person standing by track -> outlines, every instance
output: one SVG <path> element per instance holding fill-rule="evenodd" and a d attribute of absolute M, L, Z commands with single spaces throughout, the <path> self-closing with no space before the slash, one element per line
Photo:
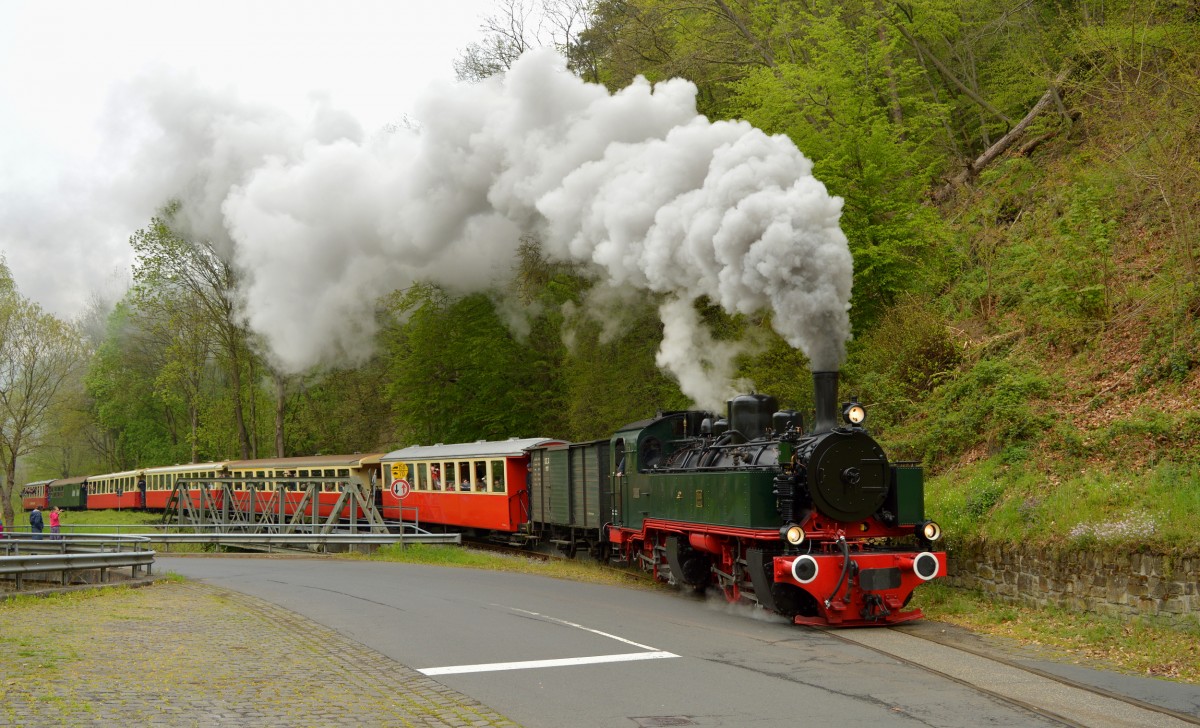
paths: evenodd
<path fill-rule="evenodd" d="M 60 523 L 61 513 L 59 507 L 55 506 L 49 515 L 50 530 L 51 532 L 50 540 L 61 540 L 60 529 Z"/>
<path fill-rule="evenodd" d="M 42 514 L 38 507 L 35 506 L 29 516 L 30 526 L 32 538 L 36 540 L 41 540 L 44 524 Z"/>

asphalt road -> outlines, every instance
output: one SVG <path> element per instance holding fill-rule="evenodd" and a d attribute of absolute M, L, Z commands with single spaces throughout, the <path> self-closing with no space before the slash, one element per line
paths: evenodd
<path fill-rule="evenodd" d="M 825 724 L 907 726 L 1035 726 L 1063 724 L 989 695 L 959 682 L 819 632 L 751 617 L 751 612 L 678 594 L 562 581 L 537 576 L 388 563 L 300 559 L 159 557 L 157 572 L 169 571 L 264 599 L 330 628 L 479 701 L 528 728 L 664 726 L 796 726 Z"/>

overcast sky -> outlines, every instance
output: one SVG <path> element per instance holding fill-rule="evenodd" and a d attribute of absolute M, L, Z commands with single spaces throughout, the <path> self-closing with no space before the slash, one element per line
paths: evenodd
<path fill-rule="evenodd" d="M 494 12 L 494 0 L 449 0 L 434 3 L 399 0 L 0 0 L 0 248 L 22 293 L 64 318 L 80 313 L 91 295 L 119 296 L 128 282 L 130 234 L 147 223 L 154 211 L 105 201 L 105 182 L 121 173 L 122 153 L 140 143 L 132 129 L 122 129 L 111 108 L 114 91 L 146 74 L 190 74 L 195 83 L 249 103 L 262 103 L 300 115 L 319 97 L 355 118 L 367 132 L 404 118 L 427 85 L 453 82 L 453 62 L 468 43 L 480 40 L 482 17 Z"/>

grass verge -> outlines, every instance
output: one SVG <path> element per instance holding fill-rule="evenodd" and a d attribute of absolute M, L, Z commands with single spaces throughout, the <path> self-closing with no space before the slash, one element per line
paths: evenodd
<path fill-rule="evenodd" d="M 553 559 L 548 561 L 535 558 L 504 554 L 454 546 L 415 544 L 402 547 L 398 545 L 383 546 L 371 555 L 359 557 L 374 560 L 493 570 L 505 572 L 526 573 L 581 582 L 658 588 L 654 583 L 643 579 L 636 573 L 623 571 L 592 562 Z"/>

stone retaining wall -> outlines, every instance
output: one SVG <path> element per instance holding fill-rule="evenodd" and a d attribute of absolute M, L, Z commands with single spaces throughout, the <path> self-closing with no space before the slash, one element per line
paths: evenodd
<path fill-rule="evenodd" d="M 1141 615 L 1176 623 L 1200 619 L 1200 556 L 1183 557 L 1141 553 L 1090 552 L 1056 553 L 1023 546 L 968 544 L 954 546 L 949 555 L 949 584 L 981 591 L 1006 602 L 1040 606 L 1053 605 L 1073 610 L 1126 616 Z"/>

